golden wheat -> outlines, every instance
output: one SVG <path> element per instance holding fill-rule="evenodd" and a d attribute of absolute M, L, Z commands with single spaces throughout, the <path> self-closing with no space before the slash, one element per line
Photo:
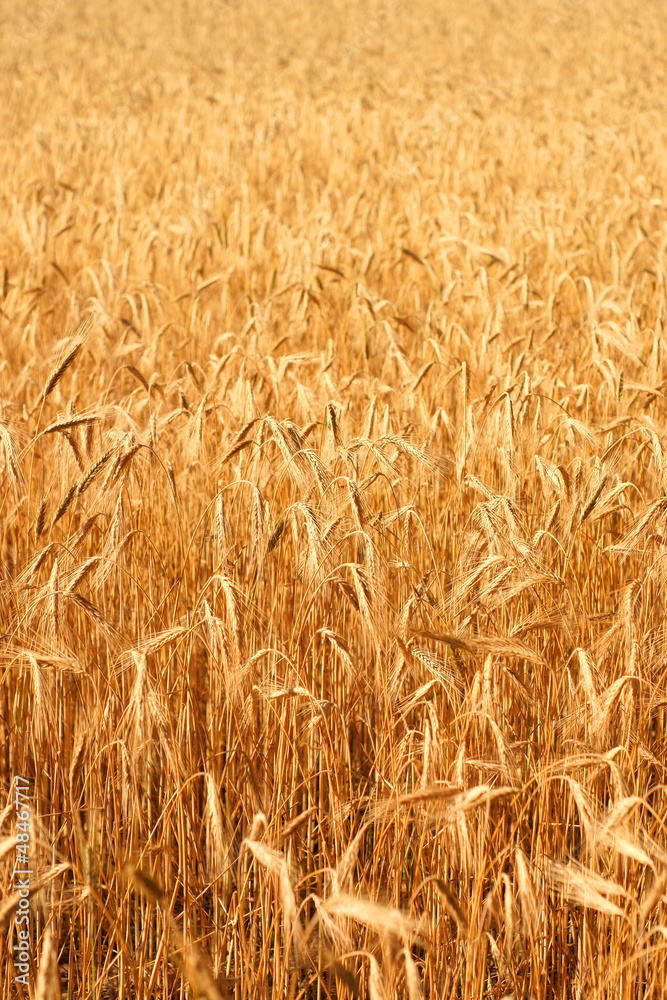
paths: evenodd
<path fill-rule="evenodd" d="M 25 12 L 9 0 L 0 9 L 7 43 L 0 55 L 0 765 L 7 805 L 0 803 L 0 1000 L 29 995 L 14 979 L 15 777 L 30 782 L 30 995 L 38 997 L 269 999 L 662 998 L 667 988 L 667 723 L 666 272 L 664 13 L 658 0 L 568 0 L 301 4 L 244 0 L 109 6 L 51 0 Z"/>

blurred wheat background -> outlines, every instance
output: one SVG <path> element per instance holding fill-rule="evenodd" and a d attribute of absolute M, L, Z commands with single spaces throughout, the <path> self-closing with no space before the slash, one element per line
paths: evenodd
<path fill-rule="evenodd" d="M 665 293 L 667 131 L 666 8 L 657 0 L 521 0 L 323 2 L 162 0 L 153 3 L 1 2 L 0 95 L 0 856 L 0 998 L 369 998 L 663 998 L 667 989 L 667 629 L 667 491 Z M 31 992 L 13 983 L 14 778 L 18 774 L 32 782 Z"/>

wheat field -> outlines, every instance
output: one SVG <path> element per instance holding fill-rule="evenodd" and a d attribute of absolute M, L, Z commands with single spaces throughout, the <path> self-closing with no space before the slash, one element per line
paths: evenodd
<path fill-rule="evenodd" d="M 665 293 L 667 238 L 667 11 L 659 0 L 469 0 L 325 2 L 164 0 L 95 6 L 82 0 L 1 1 L 0 152 L 0 999 L 176 1000 L 550 998 L 661 998 L 667 993 L 667 378 Z M 29 788 L 29 975 L 20 983 L 12 960 L 18 931 L 16 780 Z"/>

